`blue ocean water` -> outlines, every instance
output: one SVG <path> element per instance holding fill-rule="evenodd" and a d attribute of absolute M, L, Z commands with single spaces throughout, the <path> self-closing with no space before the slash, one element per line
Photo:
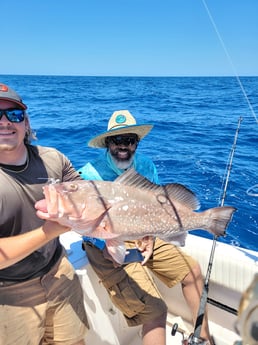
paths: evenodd
<path fill-rule="evenodd" d="M 237 246 L 258 250 L 258 211 L 258 197 L 247 195 L 247 190 L 258 183 L 257 169 L 258 163 L 257 137 L 258 127 L 256 115 L 258 111 L 258 77 L 242 77 L 238 80 L 233 77 L 91 77 L 57 76 L 28 76 L 0 75 L 0 82 L 6 83 L 18 91 L 27 105 L 33 129 L 37 132 L 38 144 L 56 147 L 68 156 L 76 168 L 81 167 L 85 162 L 99 154 L 99 149 L 87 148 L 87 141 L 92 137 L 106 130 L 108 119 L 115 110 L 128 109 L 137 119 L 139 123 L 152 123 L 155 127 L 139 146 L 140 151 L 152 157 L 158 168 L 159 175 L 162 183 L 177 182 L 184 184 L 196 193 L 201 203 L 201 210 L 220 205 L 227 172 L 230 153 L 234 150 L 233 160 L 226 192 L 225 205 L 235 206 L 237 210 L 227 230 L 227 236 L 218 240 Z M 240 116 L 242 118 L 236 146 L 233 145 Z M 212 238 L 207 232 L 199 230 L 192 233 L 205 237 Z"/>

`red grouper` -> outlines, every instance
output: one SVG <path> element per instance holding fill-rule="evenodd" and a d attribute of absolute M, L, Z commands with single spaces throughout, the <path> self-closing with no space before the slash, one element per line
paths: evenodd
<path fill-rule="evenodd" d="M 55 220 L 62 224 L 70 227 L 75 231 L 87 236 L 105 239 L 108 251 L 117 263 L 123 263 L 126 251 L 123 242 L 127 240 L 136 240 L 148 236 L 155 236 L 169 242 L 180 233 L 198 229 L 203 229 L 217 236 L 223 236 L 236 208 L 230 206 L 216 207 L 200 212 L 195 212 L 199 207 L 199 203 L 194 193 L 184 186 L 177 183 L 167 184 L 162 186 L 154 184 L 130 168 L 114 181 L 97 181 L 87 180 L 49 184 L 43 187 L 46 199 L 39 201 L 36 205 L 37 213 L 41 218 Z"/>

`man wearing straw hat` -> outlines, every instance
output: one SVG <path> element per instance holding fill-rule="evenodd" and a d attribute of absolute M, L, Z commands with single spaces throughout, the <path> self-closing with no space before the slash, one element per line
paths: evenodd
<path fill-rule="evenodd" d="M 170 288 L 180 282 L 187 303 L 191 310 L 194 323 L 199 307 L 200 297 L 203 286 L 202 276 L 199 264 L 192 258 L 184 253 L 175 245 L 148 236 L 139 241 L 127 241 L 125 246 L 129 249 L 136 247 L 140 250 L 143 257 L 141 262 L 129 262 L 122 266 L 118 266 L 107 253 L 104 240 L 84 237 L 84 247 L 91 265 L 107 290 L 112 301 L 122 312 L 129 326 L 136 326 L 142 324 L 142 344 L 147 345 L 166 345 L 166 329 L 167 306 L 147 269 L 149 269 L 164 283 Z M 126 170 L 132 167 L 139 173 L 154 183 L 159 183 L 156 167 L 151 159 L 137 152 L 138 143 L 149 133 L 154 125 L 148 124 L 138 125 L 135 119 L 128 110 L 121 110 L 113 113 L 108 123 L 107 131 L 93 138 L 88 142 L 88 146 L 98 148 L 107 148 L 98 158 L 82 167 L 79 172 L 84 179 L 113 181 Z M 212 340 L 209 334 L 207 317 L 203 323 L 201 336 L 212 345 Z M 184 242 L 184 238 L 178 239 Z"/>

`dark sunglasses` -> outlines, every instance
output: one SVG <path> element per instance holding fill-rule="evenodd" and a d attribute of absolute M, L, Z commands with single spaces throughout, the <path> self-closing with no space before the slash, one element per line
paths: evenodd
<path fill-rule="evenodd" d="M 24 110 L 18 109 L 8 109 L 6 110 L 0 110 L 0 120 L 4 114 L 5 115 L 7 119 L 11 122 L 15 123 L 19 123 L 25 120 L 25 114 Z"/>
<path fill-rule="evenodd" d="M 119 136 L 115 136 L 109 137 L 107 138 L 108 142 L 108 143 L 112 143 L 116 145 L 123 145 L 127 146 L 136 144 L 137 142 L 138 144 L 138 136 L 125 136 L 117 135 Z"/>

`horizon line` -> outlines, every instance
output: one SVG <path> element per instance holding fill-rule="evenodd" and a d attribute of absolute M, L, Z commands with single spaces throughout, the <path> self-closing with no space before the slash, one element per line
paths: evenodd
<path fill-rule="evenodd" d="M 109 78 L 107 77 L 128 78 L 198 78 L 202 77 L 207 78 L 216 78 L 220 77 L 223 78 L 232 77 L 236 78 L 236 76 L 234 75 L 94 75 L 72 74 L 16 74 L 2 73 L 4 74 L 0 74 L 0 76 L 31 76 L 29 77 L 38 76 L 59 77 L 100 77 Z M 238 77 L 242 78 L 251 77 L 258 77 L 258 75 L 239 75 Z"/>

